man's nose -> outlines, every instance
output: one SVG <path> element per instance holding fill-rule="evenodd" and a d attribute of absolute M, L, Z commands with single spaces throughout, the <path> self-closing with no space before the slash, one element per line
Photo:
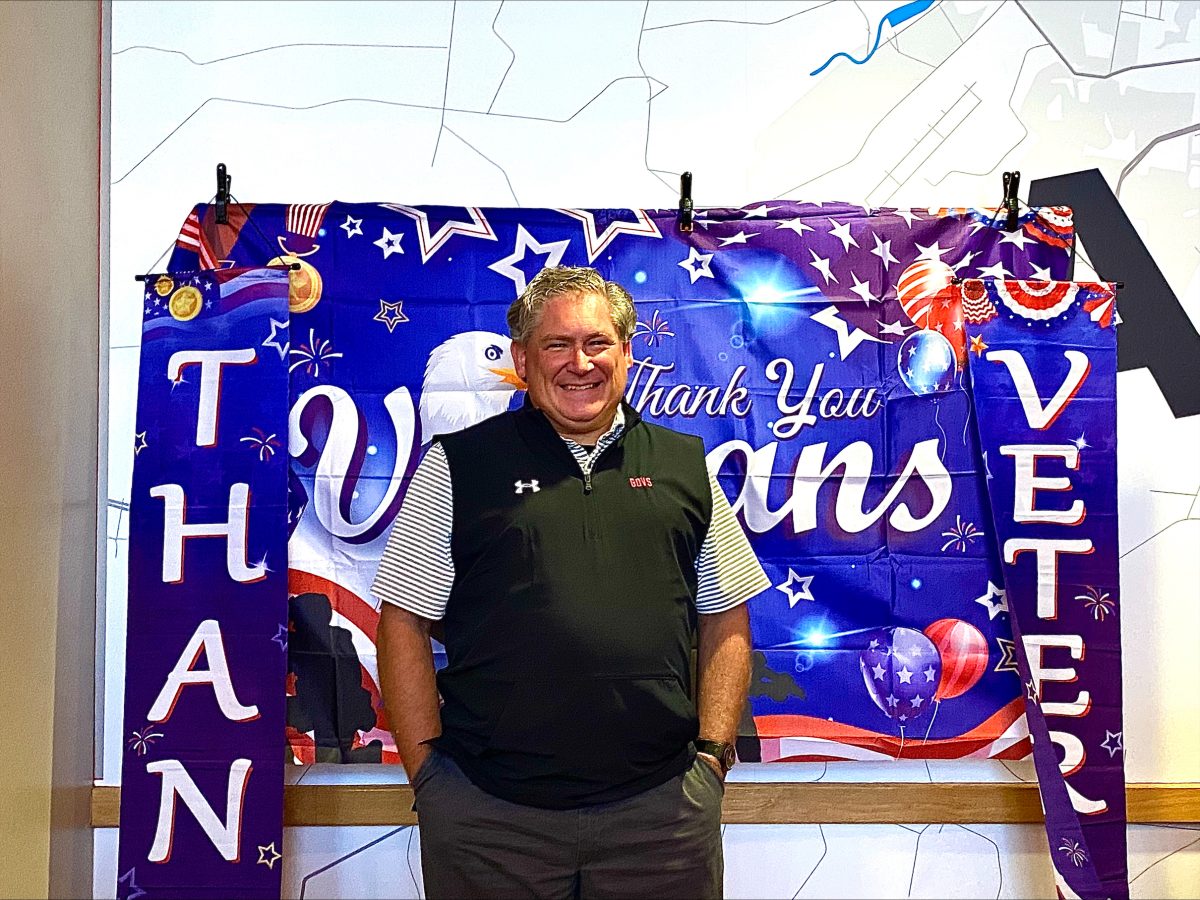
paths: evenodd
<path fill-rule="evenodd" d="M 592 366 L 592 362 L 590 357 L 586 352 L 584 348 L 580 347 L 575 350 L 572 356 L 571 362 L 571 366 L 574 371 L 582 373 L 589 371 Z"/>

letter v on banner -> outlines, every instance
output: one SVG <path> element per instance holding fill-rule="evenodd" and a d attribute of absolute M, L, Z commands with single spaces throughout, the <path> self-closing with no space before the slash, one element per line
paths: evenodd
<path fill-rule="evenodd" d="M 1046 295 L 1041 286 L 1028 290 L 1023 283 L 985 280 L 945 289 L 984 298 L 967 324 L 972 405 L 987 466 L 986 479 L 996 536 L 1002 549 L 1004 580 L 1050 847 L 1060 894 L 1094 900 L 1128 897 L 1121 708 L 1119 585 L 1116 504 L 1116 333 L 1110 319 L 1090 317 L 1087 309 L 1114 299 L 1112 285 L 1091 283 L 1063 285 L 1075 298 L 1050 319 L 1038 298 Z"/>
<path fill-rule="evenodd" d="M 261 268 L 164 275 L 146 280 L 133 481 L 130 507 L 129 586 L 124 738 L 117 895 L 122 898 L 220 896 L 279 898 L 283 849 L 282 809 L 288 626 L 287 571 L 287 452 L 269 438 L 288 433 L 288 374 L 283 354 L 256 352 L 267 341 L 286 341 L 289 281 L 286 268 Z"/>

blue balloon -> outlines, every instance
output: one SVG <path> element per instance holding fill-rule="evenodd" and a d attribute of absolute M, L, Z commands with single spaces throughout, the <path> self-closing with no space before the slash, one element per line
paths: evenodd
<path fill-rule="evenodd" d="M 950 391 L 958 385 L 958 365 L 954 350 L 949 341 L 938 331 L 922 329 L 908 334 L 899 346 L 897 366 L 901 378 L 909 389 L 918 396 Z"/>

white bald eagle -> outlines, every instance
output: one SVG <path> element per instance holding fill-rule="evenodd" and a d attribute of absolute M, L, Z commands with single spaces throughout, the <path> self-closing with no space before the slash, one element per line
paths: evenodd
<path fill-rule="evenodd" d="M 515 372 L 507 338 L 493 332 L 470 331 L 454 335 L 433 350 L 428 358 L 419 405 L 422 444 L 428 444 L 435 435 L 455 432 L 507 410 L 514 390 L 524 390 L 525 385 Z"/>

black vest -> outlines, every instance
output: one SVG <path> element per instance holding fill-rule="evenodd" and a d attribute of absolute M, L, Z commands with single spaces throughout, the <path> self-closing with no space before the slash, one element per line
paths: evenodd
<path fill-rule="evenodd" d="M 588 478 L 545 416 L 526 402 L 524 409 L 496 416 L 461 432 L 441 438 L 451 470 L 454 508 L 452 554 L 456 575 L 443 624 L 448 666 L 438 674 L 443 732 L 437 741 L 478 787 L 509 801 L 547 808 L 570 808 L 623 799 L 664 782 L 687 768 L 698 729 L 689 665 L 697 583 L 695 564 L 711 518 L 711 496 L 701 440 L 646 423 L 627 405 L 624 434 L 601 454 Z"/>

